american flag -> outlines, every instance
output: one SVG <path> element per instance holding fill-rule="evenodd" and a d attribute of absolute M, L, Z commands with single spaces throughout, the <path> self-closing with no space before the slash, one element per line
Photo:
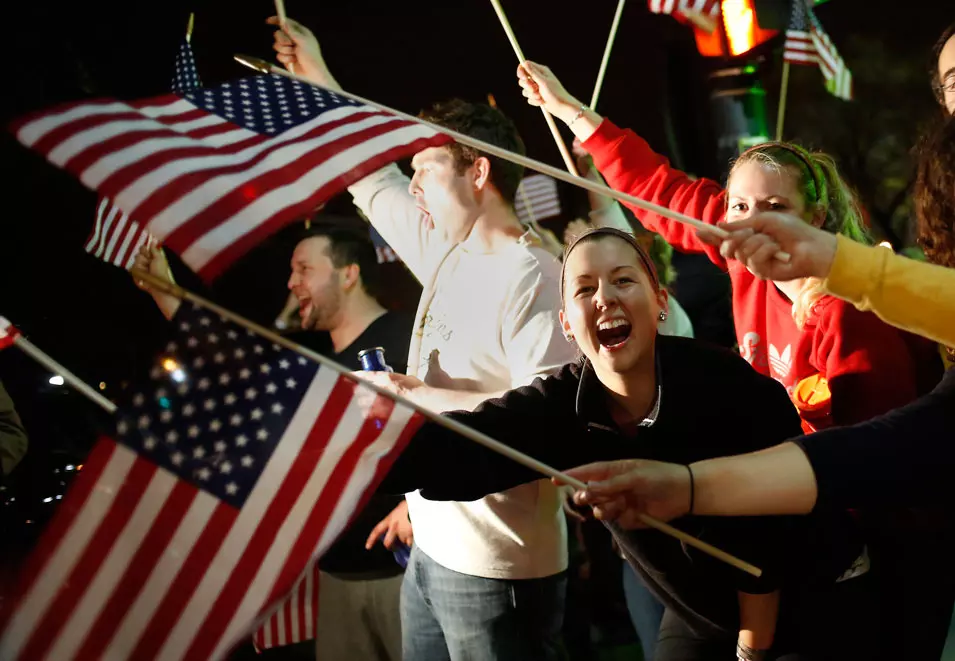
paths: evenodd
<path fill-rule="evenodd" d="M 317 562 L 313 561 L 292 591 L 291 595 L 286 600 L 258 630 L 253 637 L 253 644 L 258 651 L 301 642 L 315 638 L 315 627 L 318 615 L 320 570 Z"/>
<path fill-rule="evenodd" d="M 515 203 L 515 210 L 519 220 L 525 226 L 534 221 L 539 221 L 559 215 L 561 210 L 557 184 L 556 180 L 544 174 L 534 174 L 526 177 L 522 180 L 517 193 Z"/>
<path fill-rule="evenodd" d="M 397 254 L 379 233 L 375 229 L 369 222 L 369 231 L 371 238 L 376 250 L 378 264 L 400 262 L 400 258 Z"/>
<path fill-rule="evenodd" d="M 706 17 L 712 20 L 718 20 L 720 15 L 720 0 L 648 0 L 648 6 L 651 12 L 659 14 L 669 14 L 682 22 L 686 21 L 687 14 L 691 13 Z"/>
<path fill-rule="evenodd" d="M 206 280 L 216 277 L 241 255 L 283 225 L 303 217 L 350 184 L 393 161 L 429 147 L 448 143 L 448 137 L 420 124 L 406 121 L 324 90 L 282 76 L 270 75 L 240 79 L 214 88 L 204 88 L 130 103 L 111 99 L 72 103 L 20 120 L 13 127 L 19 141 L 76 175 L 84 184 L 107 197 L 171 249 Z"/>
<path fill-rule="evenodd" d="M 340 532 L 371 493 L 422 421 L 419 415 L 391 400 L 185 302 L 174 320 L 176 334 L 141 387 L 131 388 L 119 409 L 115 437 L 99 440 L 23 571 L 14 606 L 0 614 L 0 657 L 6 660 L 65 659 L 221 659 L 265 620 Z"/>
<path fill-rule="evenodd" d="M 108 198 L 104 197 L 99 202 L 93 229 L 84 247 L 86 252 L 109 263 L 128 270 L 133 266 L 136 255 L 143 245 L 156 245 L 159 241 L 147 232 L 140 223 L 133 220 Z M 180 94 L 201 86 L 193 52 L 188 38 L 184 38 L 175 59 L 171 88 L 174 93 Z"/>
<path fill-rule="evenodd" d="M 823 73 L 828 91 L 835 96 L 849 101 L 853 98 L 852 75 L 806 0 L 793 0 L 790 24 L 787 29 L 784 50 L 784 61 L 794 64 L 818 66 Z"/>
<path fill-rule="evenodd" d="M 20 334 L 19 330 L 15 327 L 4 317 L 0 316 L 0 350 L 4 349 L 12 345 L 17 336 Z"/>

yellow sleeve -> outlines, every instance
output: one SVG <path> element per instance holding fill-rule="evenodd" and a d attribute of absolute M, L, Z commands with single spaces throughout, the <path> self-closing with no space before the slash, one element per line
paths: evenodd
<path fill-rule="evenodd" d="M 838 235 L 838 245 L 832 268 L 824 286 L 829 293 L 852 303 L 860 310 L 870 310 L 888 323 L 949 346 L 955 346 L 955 270 L 902 257 L 885 248 L 866 246 Z"/>

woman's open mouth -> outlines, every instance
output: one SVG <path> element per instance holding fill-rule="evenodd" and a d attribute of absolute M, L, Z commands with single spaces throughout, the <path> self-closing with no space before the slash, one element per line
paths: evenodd
<path fill-rule="evenodd" d="M 615 350 L 620 348 L 627 340 L 631 334 L 632 326 L 627 320 L 621 319 L 614 319 L 609 321 L 601 322 L 598 326 L 596 333 L 597 340 L 601 346 L 609 350 Z"/>

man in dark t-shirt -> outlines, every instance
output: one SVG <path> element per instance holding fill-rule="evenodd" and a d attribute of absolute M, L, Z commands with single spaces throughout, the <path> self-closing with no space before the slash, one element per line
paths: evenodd
<path fill-rule="evenodd" d="M 309 228 L 294 250 L 288 287 L 298 300 L 302 329 L 288 335 L 290 339 L 314 349 L 353 370 L 360 370 L 359 351 L 382 346 L 388 364 L 397 372 L 405 373 L 413 319 L 384 309 L 377 301 L 379 274 L 376 251 L 367 233 L 336 225 L 318 223 Z M 366 541 L 373 528 L 401 502 L 402 498 L 376 494 L 319 562 L 319 615 L 316 630 L 317 660 L 357 659 L 361 661 L 401 661 L 401 638 L 399 603 L 402 570 L 392 553 L 379 544 L 366 551 Z M 402 541 L 411 542 L 410 522 L 402 536 Z"/>

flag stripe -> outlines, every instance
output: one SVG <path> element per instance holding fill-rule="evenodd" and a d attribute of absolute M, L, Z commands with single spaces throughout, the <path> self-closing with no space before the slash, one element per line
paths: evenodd
<path fill-rule="evenodd" d="M 163 199 L 177 199 L 160 212 L 152 205 L 140 206 L 135 211 L 137 217 L 150 217 L 149 228 L 175 250 L 186 250 L 205 234 L 214 229 L 218 218 L 231 218 L 260 204 L 264 204 L 269 193 L 292 188 L 320 165 L 333 171 L 338 161 L 351 157 L 366 158 L 368 145 L 375 144 L 374 138 L 384 136 L 381 142 L 389 141 L 397 121 L 377 117 L 370 120 L 367 128 L 357 130 L 354 125 L 321 132 L 314 140 L 299 141 L 264 151 L 243 165 L 221 168 L 214 178 L 196 187 L 189 181 L 181 180 L 165 187 L 152 196 L 153 202 Z M 207 206 L 202 203 L 210 198 L 210 189 L 229 188 L 232 192 L 221 196 Z M 281 168 L 275 168 L 275 159 L 289 163 Z M 230 235 L 227 222 L 218 229 Z M 186 223 L 174 221 L 176 217 L 189 218 Z M 300 186 L 302 193 L 311 192 L 307 186 Z M 410 131 L 405 126 L 398 131 Z M 189 216 L 191 210 L 199 211 Z M 287 206 L 280 202 L 277 207 Z"/>
<path fill-rule="evenodd" d="M 376 463 L 373 476 L 360 498 L 358 505 L 353 511 L 344 527 L 350 526 L 355 515 L 363 509 L 379 484 L 425 419 L 418 414 L 410 411 L 396 411 L 390 420 L 398 430 L 398 437 L 391 450 Z M 320 580 L 320 571 L 317 561 L 313 560 L 306 568 L 304 577 L 300 578 L 286 604 L 298 603 L 298 621 L 306 623 L 299 628 L 303 633 L 297 637 L 292 637 L 288 642 L 295 643 L 310 639 L 316 635 L 314 629 L 318 611 L 318 584 Z M 275 645 L 275 637 L 265 635 L 276 626 L 277 619 L 273 616 L 260 628 L 255 637 L 256 645 L 261 649 L 266 649 Z M 323 548 L 320 541 L 319 548 Z"/>
<path fill-rule="evenodd" d="M 170 632 L 159 654 L 161 659 L 181 659 L 208 614 L 237 581 L 249 582 L 251 577 L 242 573 L 248 562 L 245 558 L 263 553 L 255 544 L 266 541 L 266 535 L 275 528 L 278 508 L 299 491 L 305 472 L 313 469 L 318 460 L 317 454 L 327 443 L 327 439 L 316 438 L 312 432 L 317 427 L 333 430 L 343 411 L 340 381 L 336 374 L 328 370 L 320 370 L 285 433 L 280 448 L 273 455 L 240 514 L 238 524 L 221 537 L 225 540 L 215 554 L 217 573 L 207 573 L 197 581 L 187 599 L 181 602 L 176 610 L 179 615 L 177 621 L 169 623 Z"/>
<path fill-rule="evenodd" d="M 85 184 L 88 170 L 95 176 L 89 180 L 100 189 L 120 199 L 126 194 L 145 199 L 154 191 L 175 177 L 182 178 L 200 173 L 219 174 L 223 172 L 241 171 L 288 145 L 315 137 L 320 137 L 343 125 L 368 117 L 371 113 L 361 113 L 351 108 L 326 113 L 278 136 L 271 138 L 247 132 L 248 138 L 217 147 L 192 142 L 191 148 L 182 136 L 159 126 L 147 146 L 133 145 L 107 163 L 98 162 L 80 174 Z M 137 217 L 148 209 L 132 209 Z M 378 122 L 387 119 L 379 115 Z M 110 172 L 109 178 L 102 175 L 106 172 Z"/>
<path fill-rule="evenodd" d="M 96 570 L 88 572 L 82 586 L 78 591 L 78 600 L 70 610 L 73 614 L 63 627 L 49 651 L 50 659 L 73 659 L 86 634 L 91 628 L 127 570 L 131 568 L 130 563 L 141 543 L 154 524 L 166 500 L 177 483 L 181 483 L 174 475 L 157 467 L 147 460 L 140 458 L 134 468 L 143 465 L 141 480 L 145 486 L 126 523 L 117 527 L 117 536 L 103 553 Z M 130 479 L 135 479 L 131 470 Z"/>
<path fill-rule="evenodd" d="M 207 524 L 201 531 L 189 555 L 153 616 L 138 640 L 129 658 L 146 661 L 155 659 L 172 633 L 174 625 L 181 620 L 184 604 L 192 597 L 233 527 L 238 515 L 236 509 L 224 504 L 217 504 Z"/>
<path fill-rule="evenodd" d="M 132 515 L 156 468 L 153 464 L 135 458 L 127 473 L 107 512 L 95 527 L 95 531 L 88 542 L 82 546 L 83 550 L 69 573 L 63 580 L 54 600 L 36 626 L 21 653 L 25 659 L 40 659 L 45 656 L 51 644 L 66 623 L 65 619 L 74 609 L 88 583 L 89 576 L 94 576 L 105 559 L 105 554 L 115 542 L 117 537 Z"/>
<path fill-rule="evenodd" d="M 342 151 L 323 162 L 315 163 L 313 169 L 291 184 L 275 189 L 271 193 L 263 195 L 186 247 L 180 246 L 182 256 L 206 278 L 216 277 L 225 267 L 224 260 L 234 261 L 235 257 L 255 245 L 285 222 L 293 220 L 313 210 L 322 199 L 381 168 L 383 164 L 399 158 L 401 153 L 434 144 L 431 137 L 412 138 L 428 130 L 413 125 L 401 128 Z M 379 152 L 374 158 L 368 160 L 368 150 L 378 148 L 395 140 L 395 134 L 400 132 L 402 144 Z M 323 181 L 318 185 L 319 178 L 332 175 L 332 179 Z M 314 156 L 301 159 L 306 163 L 313 162 Z M 343 164 L 351 169 L 342 172 Z"/>
<path fill-rule="evenodd" d="M 203 541 L 209 539 L 216 545 L 228 529 L 230 507 L 221 504 L 207 493 L 199 491 L 175 532 L 168 547 L 152 571 L 132 606 L 121 618 L 109 647 L 110 652 L 117 658 L 138 658 L 133 653 L 134 647 L 146 645 L 141 640 L 149 634 L 147 630 L 160 612 L 167 595 L 177 593 L 196 582 L 196 571 L 199 561 L 192 553 Z M 207 526 L 213 528 L 207 537 L 202 532 Z"/>
<path fill-rule="evenodd" d="M 292 514 L 301 496 L 314 498 L 317 494 L 302 493 L 312 477 L 313 484 L 331 465 L 333 472 L 339 457 L 338 452 L 347 449 L 335 446 L 350 439 L 355 429 L 354 410 L 351 405 L 357 384 L 340 377 L 322 409 L 295 465 L 291 467 L 269 506 L 262 520 L 250 538 L 229 579 L 221 589 L 202 626 L 203 636 L 196 639 L 184 658 L 200 661 L 207 659 L 225 631 L 232 616 L 242 602 L 244 597 L 262 600 L 266 595 L 250 588 L 268 564 L 265 556 L 288 553 L 288 546 L 273 543 L 290 527 L 283 525 Z M 330 483 L 321 494 L 330 492 L 340 493 L 341 485 Z M 344 417 L 351 424 L 341 426 Z M 336 456 L 325 456 L 333 451 Z"/>
<path fill-rule="evenodd" d="M 131 558 L 117 589 L 112 593 L 88 633 L 76 657 L 76 661 L 91 661 L 101 658 L 105 649 L 115 634 L 123 618 L 146 586 L 147 579 L 158 563 L 177 529 L 196 497 L 198 490 L 189 483 L 178 481 L 163 504 L 160 512 L 136 552 Z"/>
<path fill-rule="evenodd" d="M 99 478 L 106 470 L 115 470 L 113 464 L 114 444 L 102 441 L 96 444 L 84 463 L 83 470 L 78 473 L 67 494 L 68 498 L 61 504 L 59 512 L 45 529 L 41 541 L 19 572 L 18 594 L 26 594 L 32 590 L 54 559 L 57 550 L 64 539 L 76 539 L 77 521 L 66 514 L 69 509 L 76 511 L 85 510 L 86 505 L 93 495 Z M 7 625 L 11 620 L 14 599 L 4 599 L 5 608 L 0 613 L 0 631 L 7 630 Z M 25 633 L 23 619 L 18 619 L 17 630 Z M 22 615 L 26 613 L 28 605 L 25 601 L 18 612 Z M 8 648 L 4 647 L 0 651 L 3 652 Z"/>

